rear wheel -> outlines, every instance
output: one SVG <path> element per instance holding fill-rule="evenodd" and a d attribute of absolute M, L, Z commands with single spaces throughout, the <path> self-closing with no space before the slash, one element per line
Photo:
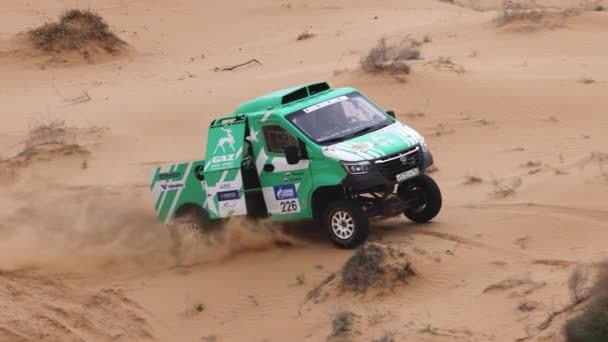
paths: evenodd
<path fill-rule="evenodd" d="M 340 200 L 330 203 L 325 211 L 323 222 L 333 243 L 340 248 L 353 248 L 365 241 L 368 235 L 369 222 L 362 205 L 359 201 L 353 200 Z"/>
<path fill-rule="evenodd" d="M 185 204 L 176 211 L 174 221 L 174 226 L 188 226 L 192 229 L 197 231 L 200 233 L 206 233 L 221 229 L 221 224 L 220 220 L 211 220 L 207 212 L 201 206 L 194 204 Z"/>
<path fill-rule="evenodd" d="M 171 248 L 171 252 L 175 257 L 177 265 L 182 265 L 188 250 L 191 250 L 202 243 L 214 238 L 214 232 L 221 230 L 223 223 L 219 220 L 211 220 L 208 214 L 200 205 L 192 204 L 185 204 L 176 211 L 173 223 L 169 228 L 169 232 L 173 243 Z"/>
<path fill-rule="evenodd" d="M 404 210 L 403 214 L 412 221 L 419 223 L 424 223 L 433 219 L 440 211 L 442 204 L 442 196 L 439 188 L 435 181 L 428 175 L 422 175 L 400 185 L 399 188 L 399 195 L 405 200 L 412 200 L 413 204 L 410 208 Z"/>

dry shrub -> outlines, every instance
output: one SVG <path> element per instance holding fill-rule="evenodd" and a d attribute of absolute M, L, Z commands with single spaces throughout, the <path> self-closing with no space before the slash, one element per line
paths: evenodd
<path fill-rule="evenodd" d="M 494 20 L 496 25 L 500 27 L 516 21 L 524 20 L 529 21 L 537 21 L 542 19 L 545 14 L 546 14 L 544 10 L 538 7 L 531 3 L 524 3 L 512 1 L 505 1 L 502 6 L 497 16 Z"/>
<path fill-rule="evenodd" d="M 27 32 L 27 36 L 32 45 L 39 50 L 47 52 L 56 52 L 78 51 L 87 57 L 91 49 L 100 49 L 108 53 L 114 53 L 127 44 L 116 36 L 110 29 L 108 25 L 101 16 L 89 10 L 71 9 L 62 14 L 57 22 L 46 23 L 40 27 L 31 30 Z"/>
<path fill-rule="evenodd" d="M 77 138 L 75 130 L 66 126 L 64 121 L 50 121 L 31 128 L 23 142 L 23 149 L 16 155 L 8 159 L 0 160 L 0 165 L 9 170 L 28 165 L 31 162 L 38 159 L 45 160 L 49 160 L 55 156 L 66 155 L 85 155 L 90 153 L 76 142 Z"/>
<path fill-rule="evenodd" d="M 595 283 L 591 289 L 589 295 L 589 302 L 582 314 L 570 320 L 566 323 L 565 330 L 566 340 L 569 342 L 603 342 L 608 341 L 608 262 L 605 262 L 601 267 Z"/>
<path fill-rule="evenodd" d="M 396 247 L 388 246 L 378 243 L 366 243 L 358 248 L 339 271 L 331 273 L 315 287 L 306 294 L 306 301 L 311 300 L 315 303 L 321 303 L 334 296 L 339 296 L 346 293 L 351 293 L 363 295 L 370 291 L 372 296 L 381 296 L 386 294 L 385 290 L 392 291 L 400 284 L 406 284 L 408 278 L 416 274 L 408 255 Z"/>
<path fill-rule="evenodd" d="M 379 72 L 398 73 L 403 73 L 408 74 L 410 71 L 410 67 L 406 61 L 412 60 L 416 60 L 420 58 L 420 51 L 413 46 L 413 42 L 410 40 L 404 40 L 400 45 L 387 45 L 386 38 L 382 38 L 378 41 L 377 45 L 370 50 L 367 55 L 362 58 L 360 62 L 362 69 L 367 72 L 375 73 Z"/>
<path fill-rule="evenodd" d="M 395 281 L 405 282 L 408 277 L 415 275 L 412 265 L 405 253 L 390 247 L 376 243 L 368 243 L 358 248 L 352 257 L 348 259 L 341 271 L 341 288 L 347 290 L 358 293 L 364 293 L 371 287 L 379 287 L 381 288 L 392 287 Z"/>
<path fill-rule="evenodd" d="M 529 23 L 528 28 L 537 28 L 542 27 L 553 28 L 563 26 L 566 17 L 577 14 L 579 11 L 573 8 L 561 9 L 552 9 L 539 6 L 533 0 L 529 1 L 516 1 L 506 0 L 503 4 L 493 22 L 499 27 L 518 22 Z"/>

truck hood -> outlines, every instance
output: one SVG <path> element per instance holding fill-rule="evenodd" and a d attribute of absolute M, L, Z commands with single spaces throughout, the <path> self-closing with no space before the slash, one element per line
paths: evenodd
<path fill-rule="evenodd" d="M 352 162 L 357 161 L 371 160 L 394 154 L 402 151 L 418 143 L 422 140 L 422 136 L 417 132 L 411 128 L 401 123 L 397 122 L 388 126 L 361 136 L 332 145 L 323 147 L 323 154 L 328 157 L 334 158 L 339 160 Z"/>

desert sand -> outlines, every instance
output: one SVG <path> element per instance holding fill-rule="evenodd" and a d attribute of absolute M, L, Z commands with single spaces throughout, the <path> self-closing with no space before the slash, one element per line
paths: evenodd
<path fill-rule="evenodd" d="M 575 14 L 539 22 L 518 21 L 499 27 L 494 24 L 500 1 L 431 1 L 253 0 L 231 1 L 58 0 L 32 1 L 3 0 L 0 4 L 0 275 L 0 341 L 309 341 L 340 340 L 369 341 L 383 337 L 399 341 L 563 341 L 562 326 L 577 308 L 553 315 L 571 303 L 567 280 L 576 268 L 592 271 L 608 256 L 608 95 L 608 12 L 592 10 L 596 2 L 544 1 L 554 9 L 585 7 Z M 335 249 L 316 225 L 287 227 L 233 221 L 220 241 L 190 241 L 177 259 L 167 229 L 155 220 L 147 170 L 160 163 L 203 158 L 208 124 L 215 116 L 230 113 L 239 103 L 277 88 L 321 80 L 336 86 L 355 86 L 385 108 L 395 110 L 399 119 L 424 134 L 435 156 L 436 170 L 432 175 L 443 189 L 444 209 L 431 225 L 416 225 L 401 217 L 376 223 L 369 240 L 405 250 L 411 258 L 417 275 L 394 289 L 371 296 L 336 292 L 316 301 L 306 295 L 330 274 L 339 270 L 354 251 Z M 70 7 L 89 8 L 99 13 L 130 49 L 120 56 L 50 56 L 23 49 L 22 33 L 56 17 Z M 359 61 L 381 36 L 396 42 L 408 37 L 423 41 L 420 60 L 412 61 L 410 75 L 370 74 L 360 70 Z M 341 336 L 331 337 L 333 316 L 342 309 L 354 313 L 349 329 Z M 215 70 L 255 58 L 261 62 L 229 71 Z M 32 144 L 51 135 L 55 145 Z M 296 40 L 305 31 L 315 34 L 310 39 Z M 42 127 L 61 127 L 51 133 L 35 129 Z"/>

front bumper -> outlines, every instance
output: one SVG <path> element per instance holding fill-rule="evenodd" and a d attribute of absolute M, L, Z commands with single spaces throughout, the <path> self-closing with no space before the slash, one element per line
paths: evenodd
<path fill-rule="evenodd" d="M 364 192 L 383 187 L 392 187 L 397 183 L 395 178 L 397 174 L 416 168 L 418 168 L 421 174 L 434 163 L 432 154 L 428 149 L 424 149 L 419 144 L 415 146 L 394 155 L 385 157 L 370 161 L 372 163 L 372 167 L 368 173 L 362 174 L 349 174 L 342 182 L 343 186 L 347 187 L 357 192 Z M 418 156 L 410 152 L 415 150 L 418 152 Z"/>

